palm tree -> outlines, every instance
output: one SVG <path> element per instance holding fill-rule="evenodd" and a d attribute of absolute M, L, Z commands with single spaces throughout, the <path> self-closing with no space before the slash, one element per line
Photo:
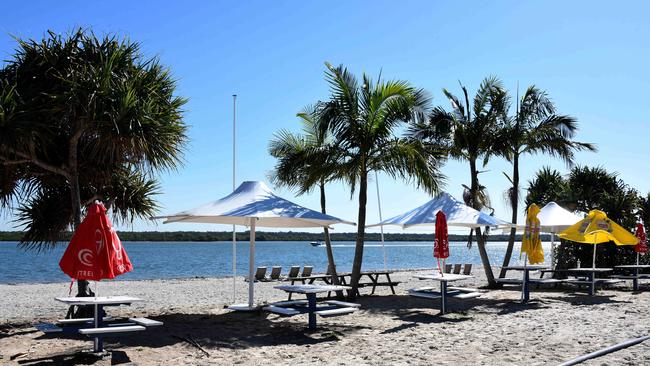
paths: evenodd
<path fill-rule="evenodd" d="M 323 124 L 318 107 L 323 103 L 318 103 L 314 106 L 306 106 L 297 116 L 301 119 L 303 135 L 298 135 L 285 130 L 279 131 L 269 143 L 269 154 L 277 159 L 276 166 L 270 177 L 272 182 L 276 185 L 297 189 L 299 195 L 312 191 L 315 186 L 319 187 L 321 208 L 322 213 L 326 214 L 326 202 L 325 185 L 333 179 L 337 160 L 337 151 L 330 134 L 326 128 L 321 128 Z M 338 277 L 328 228 L 324 226 L 324 232 L 328 262 L 333 283 L 338 285 Z"/>
<path fill-rule="evenodd" d="M 380 79 L 375 83 L 364 73 L 362 77 L 362 83 L 343 66 L 334 67 L 327 62 L 326 76 L 331 92 L 330 100 L 325 103 L 322 112 L 323 127 L 331 131 L 334 143 L 341 152 L 335 171 L 334 177 L 345 181 L 351 186 L 351 196 L 358 190 L 358 213 L 355 252 L 352 273 L 350 297 L 355 297 L 360 276 L 363 256 L 365 233 L 368 174 L 373 171 L 383 171 L 391 177 L 414 181 L 417 186 L 422 187 L 429 193 L 437 192 L 444 177 L 438 172 L 442 155 L 425 144 L 415 139 L 395 136 L 396 132 L 405 122 L 421 120 L 425 117 L 430 100 L 424 90 L 413 87 L 408 82 L 399 80 L 387 81 Z"/>
<path fill-rule="evenodd" d="M 520 158 L 524 155 L 546 154 L 563 160 L 567 165 L 572 166 L 574 159 L 574 152 L 582 150 L 596 151 L 594 145 L 573 141 L 578 129 L 577 121 L 569 116 L 557 114 L 555 105 L 549 98 L 546 92 L 537 88 L 533 85 L 528 87 L 522 98 L 517 100 L 516 113 L 514 117 L 507 120 L 498 133 L 497 148 L 506 159 L 511 162 L 513 167 L 512 176 L 505 175 L 512 185 L 506 192 L 506 201 L 512 209 L 512 222 L 516 224 L 518 217 L 518 207 L 520 199 L 520 183 L 519 168 Z M 515 239 L 516 229 L 512 227 L 501 271 L 500 278 L 505 277 L 512 253 Z"/>
<path fill-rule="evenodd" d="M 569 206 L 571 202 L 567 202 L 566 197 L 568 189 L 566 181 L 560 172 L 549 167 L 544 167 L 537 171 L 533 179 L 528 182 L 527 195 L 525 199 L 526 208 L 533 203 L 544 205 L 553 201 L 563 206 Z M 568 207 L 573 211 L 576 207 Z"/>
<path fill-rule="evenodd" d="M 181 109 L 186 100 L 174 95 L 176 83 L 169 73 L 156 59 L 144 59 L 137 44 L 111 36 L 97 38 L 92 32 L 77 30 L 66 38 L 50 32 L 44 41 L 19 40 L 16 54 L 0 71 L 0 188 L 0 210 L 16 209 L 18 223 L 26 228 L 20 243 L 28 248 L 43 249 L 55 246 L 63 234 L 71 225 L 74 229 L 80 224 L 83 206 L 97 199 L 104 201 L 118 222 L 151 217 L 158 208 L 153 196 L 159 192 L 155 172 L 175 169 L 181 162 L 181 156 L 187 137 Z M 78 281 L 79 295 L 89 295 L 86 281 Z"/>
<path fill-rule="evenodd" d="M 489 77 L 483 80 L 471 104 L 467 90 L 461 83 L 461 89 L 463 93 L 463 102 L 444 88 L 443 92 L 450 102 L 453 110 L 449 112 L 440 107 L 434 108 L 427 121 L 410 126 L 410 134 L 415 137 L 430 144 L 437 145 L 448 154 L 451 158 L 468 162 L 470 169 L 470 187 L 465 186 L 464 199 L 466 204 L 478 210 L 489 208 L 489 197 L 485 186 L 481 185 L 479 181 L 479 161 L 485 168 L 491 156 L 495 153 L 495 136 L 501 122 L 505 117 L 507 101 L 507 95 L 498 79 L 494 77 Z M 491 287 L 496 285 L 485 246 L 487 232 L 483 234 L 481 228 L 476 228 L 469 234 L 476 233 L 478 248 L 488 282 Z"/>

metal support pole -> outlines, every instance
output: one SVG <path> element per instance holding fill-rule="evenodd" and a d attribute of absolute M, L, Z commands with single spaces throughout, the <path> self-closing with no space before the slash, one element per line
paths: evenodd
<path fill-rule="evenodd" d="M 235 165 L 236 159 L 236 101 L 237 95 L 233 94 L 233 115 L 232 142 L 233 140 L 232 149 L 232 190 L 235 191 L 236 174 Z M 233 262 L 232 260 L 233 280 L 233 304 L 236 303 L 236 292 L 237 254 L 236 229 L 234 224 L 232 227 L 232 254 Z"/>
<path fill-rule="evenodd" d="M 254 266 L 255 266 L 254 262 L 255 250 L 255 230 L 256 218 L 250 218 L 250 239 L 249 262 L 249 297 L 248 304 L 250 309 L 252 309 L 254 305 L 253 306 L 254 300 Z"/>

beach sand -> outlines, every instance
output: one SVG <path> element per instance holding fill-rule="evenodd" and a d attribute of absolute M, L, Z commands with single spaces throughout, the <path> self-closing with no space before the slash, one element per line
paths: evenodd
<path fill-rule="evenodd" d="M 532 291 L 530 303 L 518 303 L 521 294 L 516 286 L 489 292 L 478 298 L 469 300 L 449 300 L 450 313 L 439 317 L 439 301 L 406 296 L 407 289 L 431 284 L 411 277 L 418 272 L 404 271 L 392 274 L 392 280 L 401 281 L 397 295 L 391 295 L 388 288 L 379 289 L 377 295 L 360 297 L 361 310 L 350 315 L 319 320 L 319 329 L 308 331 L 306 315 L 288 318 L 266 313 L 234 313 L 222 308 L 232 300 L 232 278 L 136 281 L 106 281 L 99 284 L 99 295 L 129 295 L 143 298 L 146 302 L 108 310 L 112 316 L 145 316 L 165 322 L 165 326 L 106 340 L 106 348 L 113 350 L 112 355 L 99 360 L 89 359 L 78 351 L 91 348 L 91 340 L 81 336 L 44 335 L 31 326 L 37 322 L 54 320 L 65 315 L 66 307 L 52 298 L 67 295 L 69 283 L 0 285 L 0 364 L 68 364 L 93 362 L 97 365 L 123 364 L 154 365 L 194 364 L 199 365 L 294 365 L 313 364 L 338 365 L 555 365 L 573 358 L 629 339 L 647 335 L 650 322 L 650 285 L 641 285 L 646 292 L 633 293 L 628 282 L 601 291 L 593 298 L 570 287 Z M 650 342 L 646 342 L 588 362 L 584 365 L 650 365 Z M 256 300 L 271 301 L 286 299 L 286 294 L 272 287 L 277 283 L 261 283 L 256 286 Z M 474 268 L 475 278 L 462 284 L 473 287 L 485 285 L 482 268 Z M 237 278 L 239 302 L 245 302 L 246 282 Z M 182 339 L 195 339 L 207 354 Z"/>

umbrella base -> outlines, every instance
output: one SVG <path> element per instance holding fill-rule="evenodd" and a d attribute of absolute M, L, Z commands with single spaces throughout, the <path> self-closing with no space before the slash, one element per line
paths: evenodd
<path fill-rule="evenodd" d="M 250 312 L 259 311 L 261 307 L 260 305 L 256 305 L 250 306 L 246 303 L 247 304 L 234 304 L 230 305 L 227 307 L 229 310 L 246 312 Z"/>

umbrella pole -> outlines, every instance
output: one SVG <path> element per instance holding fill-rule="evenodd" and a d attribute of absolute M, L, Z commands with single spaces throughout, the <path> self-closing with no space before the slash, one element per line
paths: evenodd
<path fill-rule="evenodd" d="M 551 268 L 554 269 L 555 269 L 555 257 L 554 238 L 554 233 L 551 233 Z"/>
<path fill-rule="evenodd" d="M 248 304 L 250 309 L 254 308 L 253 307 L 254 295 L 254 267 L 255 245 L 255 218 L 251 218 L 250 225 L 250 240 L 249 263 L 249 297 Z"/>
<path fill-rule="evenodd" d="M 596 256 L 596 244 L 594 244 L 593 249 L 593 262 L 592 260 L 593 265 L 592 268 L 596 268 L 596 262 L 595 264 Z"/>

